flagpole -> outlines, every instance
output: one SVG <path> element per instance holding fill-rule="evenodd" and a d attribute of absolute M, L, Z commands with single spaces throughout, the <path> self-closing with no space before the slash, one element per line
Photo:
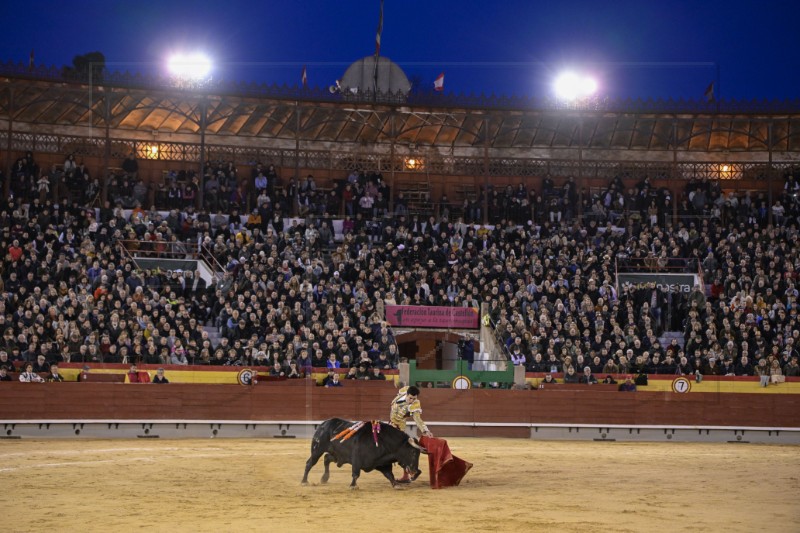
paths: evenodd
<path fill-rule="evenodd" d="M 378 85 L 378 69 L 380 54 L 381 37 L 383 26 L 383 16 L 384 0 L 381 0 L 380 5 L 380 9 L 379 22 L 376 34 L 375 64 L 373 73 L 374 85 L 373 97 L 374 101 L 377 101 Z"/>
<path fill-rule="evenodd" d="M 716 64 L 716 86 L 717 96 L 716 100 L 717 114 L 721 113 L 720 112 L 721 91 L 720 78 L 720 65 L 718 61 Z"/>

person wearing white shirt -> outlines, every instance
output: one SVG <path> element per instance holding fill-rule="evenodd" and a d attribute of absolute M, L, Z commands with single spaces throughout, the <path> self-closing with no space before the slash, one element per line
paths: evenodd
<path fill-rule="evenodd" d="M 27 363 L 25 367 L 25 372 L 20 373 L 19 380 L 21 382 L 44 382 L 45 380 L 38 374 L 33 371 L 33 366 L 31 363 Z"/>

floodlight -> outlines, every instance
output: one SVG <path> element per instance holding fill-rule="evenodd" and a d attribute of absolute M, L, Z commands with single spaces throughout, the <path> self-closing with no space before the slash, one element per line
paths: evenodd
<path fill-rule="evenodd" d="M 183 79 L 200 80 L 208 78 L 211 71 L 211 60 L 203 54 L 198 53 L 192 54 L 176 54 L 170 57 L 168 61 L 168 69 L 175 77 Z"/>
<path fill-rule="evenodd" d="M 567 71 L 558 76 L 554 83 L 554 91 L 557 98 L 569 101 L 588 97 L 594 94 L 597 89 L 597 83 L 593 78 L 586 76 L 581 76 L 571 71 Z"/>

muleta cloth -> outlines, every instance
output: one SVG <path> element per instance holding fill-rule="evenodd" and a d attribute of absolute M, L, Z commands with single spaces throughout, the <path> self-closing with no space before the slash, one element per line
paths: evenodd
<path fill-rule="evenodd" d="M 419 443 L 427 450 L 428 454 L 430 481 L 431 488 L 436 489 L 458 486 L 468 471 L 472 468 L 473 464 L 465 461 L 453 455 L 450 450 L 446 440 L 437 438 L 422 436 Z"/>

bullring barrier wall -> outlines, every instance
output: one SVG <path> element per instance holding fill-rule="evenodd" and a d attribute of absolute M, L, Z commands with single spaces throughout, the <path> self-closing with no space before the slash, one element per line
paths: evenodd
<path fill-rule="evenodd" d="M 396 390 L 391 383 L 350 381 L 340 388 L 328 389 L 314 386 L 312 381 L 291 381 L 260 383 L 255 386 L 176 383 L 167 385 L 111 383 L 3 383 L 0 387 L 0 425 L 2 438 L 83 436 L 158 437 L 235 436 L 308 437 L 320 420 L 338 416 L 357 420 L 386 419 Z M 710 432 L 725 429 L 724 440 L 752 441 L 744 432 L 777 438 L 788 433 L 800 437 L 800 394 L 634 392 L 630 393 L 587 387 L 583 389 L 500 390 L 484 389 L 459 390 L 431 389 L 422 390 L 423 416 L 438 436 L 495 436 L 499 437 L 623 439 L 654 440 L 642 436 L 641 430 L 653 431 L 668 438 L 680 430 L 710 437 Z"/>

